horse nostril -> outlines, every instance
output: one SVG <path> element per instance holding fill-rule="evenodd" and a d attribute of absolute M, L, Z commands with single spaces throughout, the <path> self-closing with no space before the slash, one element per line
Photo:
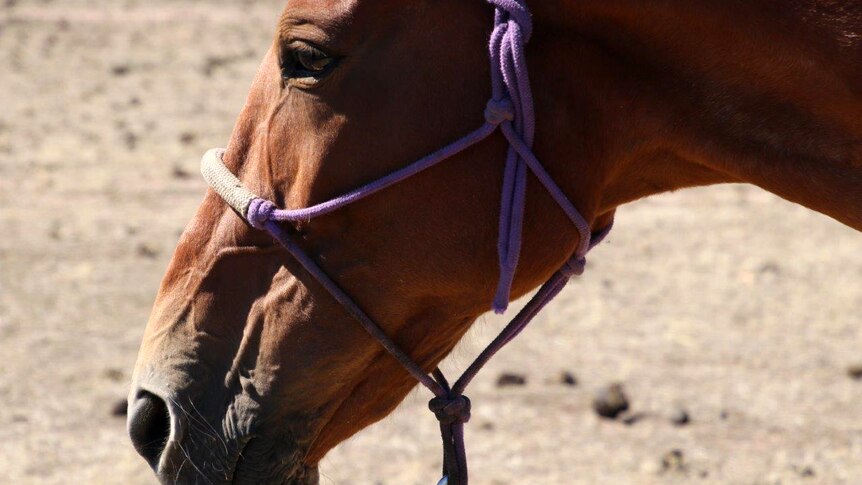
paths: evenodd
<path fill-rule="evenodd" d="M 136 399 L 131 403 L 128 420 L 128 431 L 134 446 L 138 453 L 147 460 L 151 467 L 157 468 L 160 457 L 169 439 L 171 428 L 171 421 L 170 412 L 164 400 L 147 391 L 140 391 Z"/>

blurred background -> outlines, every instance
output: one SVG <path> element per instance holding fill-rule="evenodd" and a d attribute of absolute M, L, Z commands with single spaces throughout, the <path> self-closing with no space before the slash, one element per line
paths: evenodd
<path fill-rule="evenodd" d="M 590 267 L 530 329 L 487 368 L 471 394 L 476 407 L 466 435 L 476 484 L 698 484 L 862 484 L 862 234 L 749 186 L 725 186 L 656 197 L 621 209 L 614 234 L 591 256 Z M 155 484 L 150 471 L 133 450 L 125 434 L 124 401 L 137 349 L 155 292 L 178 237 L 206 190 L 196 168 L 204 150 L 225 144 L 260 59 L 268 47 L 284 0 L 238 1 L 0 0 L 0 484 Z M 425 407 L 428 395 L 416 390 L 393 416 L 337 448 L 322 463 L 323 484 L 435 484 L 440 456 L 435 421 Z M 501 326 L 501 320 L 489 317 L 478 324 L 446 364 L 450 372 L 462 368 Z"/>

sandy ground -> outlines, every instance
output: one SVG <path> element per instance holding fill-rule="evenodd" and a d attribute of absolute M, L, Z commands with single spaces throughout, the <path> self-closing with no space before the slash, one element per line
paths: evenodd
<path fill-rule="evenodd" d="M 488 368 L 472 390 L 475 418 L 468 428 L 468 445 L 475 484 L 862 484 L 862 383 L 848 377 L 846 368 L 862 360 L 862 234 L 751 187 L 729 186 L 656 197 L 621 210 L 614 235 L 594 253 L 587 275 L 573 283 L 558 302 Z M 7 0 L 0 2 L 0 404 L 0 484 L 154 484 L 151 473 L 130 447 L 123 419 L 112 416 L 112 409 L 125 395 L 138 344 L 158 284 L 178 236 L 205 190 L 196 169 L 202 151 L 225 143 L 257 64 L 267 47 L 282 1 L 185 1 Z M 392 417 L 332 451 L 321 466 L 325 484 L 435 484 L 439 454 L 434 419 L 425 411 L 426 394 L 417 391 Z M 598 419 L 589 406 L 595 391 L 614 381 L 623 382 L 639 420 L 632 424 Z M 491 318 L 480 324 L 448 362 L 449 369 L 463 366 L 501 324 Z M 524 387 L 496 388 L 496 377 L 511 370 L 527 377 Z M 675 426 L 667 419 L 681 406 L 692 416 L 689 426 Z M 562 386 L 556 377 L 564 369 L 577 375 L 578 386 Z M 661 460 L 678 448 L 683 460 Z"/>

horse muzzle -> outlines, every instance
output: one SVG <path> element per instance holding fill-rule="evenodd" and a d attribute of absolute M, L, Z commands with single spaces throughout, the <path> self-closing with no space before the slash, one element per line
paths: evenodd
<path fill-rule="evenodd" d="M 146 387 L 136 387 L 129 398 L 127 427 L 130 437 L 136 450 L 150 465 L 161 483 L 182 484 L 208 483 L 212 484 L 317 485 L 319 481 L 317 468 L 305 465 L 301 459 L 304 454 L 295 446 L 285 445 L 281 439 L 278 445 L 272 445 L 276 440 L 252 434 L 253 423 L 252 412 L 243 412 L 249 407 L 242 405 L 243 395 L 233 401 L 221 415 L 213 418 L 206 413 L 207 406 L 194 404 L 189 398 Z"/>

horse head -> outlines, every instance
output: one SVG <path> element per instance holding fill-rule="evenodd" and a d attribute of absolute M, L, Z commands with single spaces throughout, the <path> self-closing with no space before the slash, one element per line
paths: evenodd
<path fill-rule="evenodd" d="M 540 128 L 533 149 L 591 230 L 608 226 L 618 205 L 655 193 L 696 185 L 749 181 L 862 229 L 859 119 L 858 64 L 848 61 L 847 49 L 859 54 L 859 43 L 831 42 L 803 19 L 764 1 L 721 6 L 711 2 L 687 2 L 665 10 L 639 2 L 547 2 L 537 2 L 529 56 Z M 294 257 L 266 232 L 252 226 L 214 191 L 209 191 L 181 239 L 162 283 L 144 337 L 133 379 L 129 424 L 132 441 L 165 483 L 296 483 L 317 483 L 317 463 L 334 446 L 392 411 L 417 382 Z M 223 158 L 226 169 L 257 195 L 287 209 L 313 206 L 387 175 L 486 123 L 492 74 L 487 49 L 495 10 L 483 1 L 290 0 L 278 23 L 277 34 L 259 70 Z M 500 202 L 508 143 L 499 132 L 398 184 L 322 216 L 279 225 L 424 372 L 431 372 L 498 295 Z M 522 296 L 553 275 L 586 241 L 539 180 L 528 178 L 519 263 L 506 299 Z M 828 71 L 792 70 L 810 57 L 832 67 Z M 778 44 L 793 55 L 774 56 Z M 499 122 L 507 115 L 492 111 L 488 117 Z M 493 0 L 515 8 L 524 2 Z"/>
<path fill-rule="evenodd" d="M 164 480 L 188 479 L 201 472 L 186 462 L 209 463 L 211 479 L 283 483 L 315 482 L 315 465 L 331 447 L 391 412 L 416 383 L 271 237 L 249 225 L 211 190 L 184 233 L 160 289 L 140 353 L 130 402 L 130 430 L 137 447 Z M 260 68 L 224 156 L 225 163 L 250 189 L 283 207 L 304 207 L 326 200 L 402 167 L 482 124 L 490 90 L 487 45 L 493 11 L 481 2 L 330 2 L 325 9 L 310 1 L 291 1 L 280 20 L 277 35 Z M 497 135 L 416 176 L 351 206 L 319 218 L 283 225 L 329 275 L 343 287 L 401 348 L 429 372 L 449 353 L 473 321 L 490 307 L 497 278 L 497 218 L 506 142 Z M 528 292 L 564 262 L 578 242 L 577 232 L 537 187 L 529 188 L 534 202 L 526 226 L 522 264 L 513 286 L 513 297 Z M 557 227 L 549 234 L 536 229 L 542 226 Z"/>

